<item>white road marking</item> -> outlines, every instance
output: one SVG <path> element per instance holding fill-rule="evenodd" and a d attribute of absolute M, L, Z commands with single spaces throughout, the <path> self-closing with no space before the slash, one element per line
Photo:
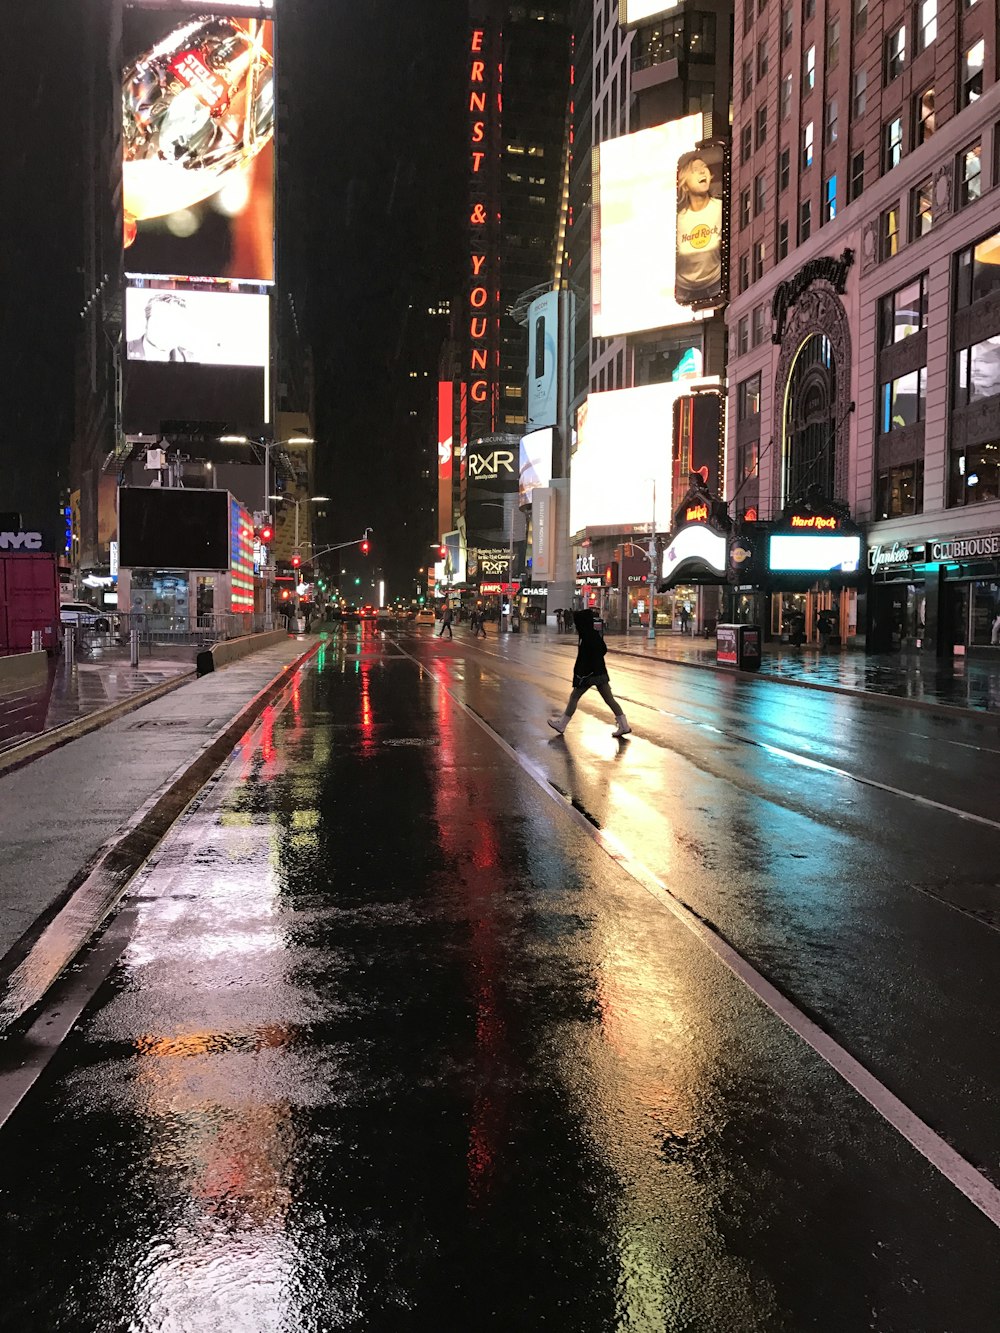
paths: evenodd
<path fill-rule="evenodd" d="M 597 843 L 620 867 L 656 899 L 733 973 L 751 992 L 808 1045 L 893 1128 L 999 1229 L 1000 1225 L 1000 1190 L 952 1147 L 831 1036 L 808 1017 L 672 891 L 653 871 L 640 861 L 612 834 L 596 827 L 554 787 L 542 769 L 506 741 L 489 723 L 467 705 L 435 672 L 403 648 L 403 652 L 451 698 L 453 702 L 487 734 L 585 834 Z"/>

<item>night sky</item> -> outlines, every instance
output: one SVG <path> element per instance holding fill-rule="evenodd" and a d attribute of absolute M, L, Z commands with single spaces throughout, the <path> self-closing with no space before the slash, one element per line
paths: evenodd
<path fill-rule="evenodd" d="M 463 176 L 462 125 L 466 0 L 351 0 L 281 0 L 280 54 L 287 101 L 279 170 L 290 279 L 316 362 L 320 486 L 332 497 L 329 537 L 339 541 L 365 523 L 375 528 L 373 559 L 394 580 L 408 576 L 422 559 L 425 534 L 414 531 L 407 481 L 416 475 L 413 452 L 433 426 L 433 400 L 415 428 L 396 393 L 408 390 L 410 311 L 455 294 L 461 280 Z M 67 484 L 73 412 L 73 349 L 79 326 L 85 171 L 77 136 L 75 18 L 92 0 L 36 0 L 20 9 L 6 49 L 21 56 L 7 91 L 3 156 L 0 453 L 0 510 L 19 509 L 35 524 L 54 510 L 60 483 Z"/>

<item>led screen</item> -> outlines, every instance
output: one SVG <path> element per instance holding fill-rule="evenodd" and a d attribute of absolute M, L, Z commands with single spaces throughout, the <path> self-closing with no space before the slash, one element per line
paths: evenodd
<path fill-rule="evenodd" d="M 226 491 L 160 488 L 122 488 L 118 491 L 120 564 L 124 568 L 227 570 L 231 563 L 231 535 L 230 496 Z"/>
<path fill-rule="evenodd" d="M 678 7 L 678 3 L 670 4 L 660 0 L 619 0 L 619 20 L 622 25 L 633 25 L 649 19 L 658 17 L 670 12 Z"/>
<path fill-rule="evenodd" d="M 520 440 L 519 502 L 523 505 L 531 502 L 533 488 L 547 486 L 552 476 L 553 429 L 549 427 L 544 429 L 531 432 Z"/>
<path fill-rule="evenodd" d="M 674 402 L 690 390 L 682 381 L 664 383 L 589 395 L 578 415 L 578 445 L 571 462 L 570 529 L 573 534 L 595 526 L 622 530 L 628 525 L 653 523 L 654 495 L 658 529 L 667 529 L 672 511 L 672 469 Z M 719 383 L 716 378 L 702 383 Z"/>
<path fill-rule="evenodd" d="M 857 572 L 861 556 L 861 539 L 859 535 L 832 534 L 828 535 L 772 535 L 769 539 L 769 569 L 774 572 L 804 572 L 808 573 Z"/>
<path fill-rule="evenodd" d="M 169 289 L 131 286 L 126 290 L 126 350 L 129 361 L 151 361 L 264 368 L 269 360 L 269 299 L 267 295 L 227 290 L 201 291 L 175 286 Z"/>
<path fill-rule="evenodd" d="M 702 116 L 698 114 L 601 143 L 595 152 L 592 327 L 595 338 L 691 323 L 694 308 L 709 308 L 722 297 L 723 149 L 719 146 L 694 150 L 702 132 Z"/>
<path fill-rule="evenodd" d="M 529 363 L 527 420 L 528 430 L 557 424 L 557 351 L 559 332 L 559 292 L 550 290 L 530 304 L 528 311 L 528 359 Z"/>
<path fill-rule="evenodd" d="M 274 170 L 273 21 L 233 13 L 210 16 L 177 8 L 127 10 L 124 36 L 123 107 L 123 204 L 125 216 L 126 269 L 132 273 L 273 280 Z"/>

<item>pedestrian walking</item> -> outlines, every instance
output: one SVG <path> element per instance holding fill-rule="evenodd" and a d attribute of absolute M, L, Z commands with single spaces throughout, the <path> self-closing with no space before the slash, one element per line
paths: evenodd
<path fill-rule="evenodd" d="M 686 603 L 681 605 L 680 614 L 680 623 L 682 635 L 687 634 L 690 620 L 690 612 Z"/>
<path fill-rule="evenodd" d="M 441 627 L 436 637 L 443 637 L 445 630 L 447 630 L 449 639 L 453 639 L 453 635 L 452 626 L 454 617 L 451 608 L 447 606 L 443 609 L 441 620 Z"/>
<path fill-rule="evenodd" d="M 563 715 L 556 719 L 549 719 L 548 725 L 559 734 L 563 734 L 577 707 L 580 700 L 589 688 L 595 687 L 615 716 L 616 727 L 612 734 L 616 739 L 628 735 L 632 730 L 611 689 L 608 672 L 605 664 L 606 644 L 594 626 L 595 616 L 591 609 L 573 612 L 573 621 L 579 636 L 579 646 L 573 674 L 573 687 Z"/>

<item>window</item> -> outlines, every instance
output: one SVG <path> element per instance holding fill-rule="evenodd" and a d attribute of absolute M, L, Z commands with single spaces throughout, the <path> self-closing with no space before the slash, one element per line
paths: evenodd
<path fill-rule="evenodd" d="M 738 321 L 737 328 L 737 355 L 745 355 L 749 349 L 749 322 L 748 317 L 744 316 Z"/>
<path fill-rule="evenodd" d="M 1000 291 L 1000 232 L 959 253 L 956 257 L 956 308 L 964 308 Z"/>
<path fill-rule="evenodd" d="M 884 349 L 920 332 L 926 327 L 927 316 L 926 273 L 879 300 L 879 326 L 880 348 Z"/>
<path fill-rule="evenodd" d="M 825 110 L 826 132 L 826 143 L 831 146 L 837 143 L 838 137 L 838 99 L 831 99 L 827 104 Z"/>
<path fill-rule="evenodd" d="M 815 45 L 811 45 L 804 51 L 803 62 L 803 93 L 812 90 L 815 85 L 816 65 L 816 54 Z"/>
<path fill-rule="evenodd" d="M 752 342 L 754 347 L 761 345 L 765 340 L 765 319 L 766 307 L 762 304 L 755 307 L 752 313 Z"/>
<path fill-rule="evenodd" d="M 933 44 L 937 35 L 937 0 L 918 0 L 916 11 L 915 38 L 916 51 L 920 52 Z"/>
<path fill-rule="evenodd" d="M 864 188 L 864 153 L 862 149 L 851 158 L 851 170 L 849 190 L 849 198 L 852 202 L 860 196 Z"/>
<path fill-rule="evenodd" d="M 803 10 L 805 18 L 812 18 L 815 14 L 815 0 L 804 0 Z"/>
<path fill-rule="evenodd" d="M 737 463 L 738 485 L 742 485 L 757 473 L 760 442 L 759 438 L 737 445 Z"/>
<path fill-rule="evenodd" d="M 739 291 L 742 292 L 746 290 L 750 282 L 750 276 L 749 255 L 745 253 L 740 257 L 739 264 Z"/>
<path fill-rule="evenodd" d="M 762 15 L 766 12 L 767 4 L 767 0 L 758 0 L 757 11 L 758 9 L 758 15 Z"/>
<path fill-rule="evenodd" d="M 742 72 L 742 93 L 744 100 L 748 99 L 752 93 L 753 83 L 753 64 L 752 57 L 748 57 L 743 61 Z"/>
<path fill-rule="evenodd" d="M 864 115 L 867 103 L 867 70 L 863 68 L 856 70 L 853 77 L 852 94 L 852 120 L 858 120 Z"/>
<path fill-rule="evenodd" d="M 762 38 L 757 45 L 756 57 L 757 77 L 758 81 L 762 80 L 766 75 L 768 71 L 768 55 L 767 38 Z"/>
<path fill-rule="evenodd" d="M 782 122 L 787 121 L 790 115 L 792 95 L 792 77 L 791 73 L 787 73 L 783 77 L 780 84 L 779 105 L 779 117 Z"/>
<path fill-rule="evenodd" d="M 859 37 L 866 30 L 868 13 L 868 0 L 854 0 L 853 9 L 853 25 L 855 38 Z"/>
<path fill-rule="evenodd" d="M 746 189 L 741 192 L 739 213 L 741 230 L 745 229 L 749 224 L 751 219 L 751 198 L 749 189 Z"/>
<path fill-rule="evenodd" d="M 753 0 L 746 0 L 743 13 L 743 30 L 744 36 L 748 35 L 752 28 L 754 20 L 754 5 Z"/>
<path fill-rule="evenodd" d="M 904 24 L 900 24 L 885 38 L 885 82 L 889 83 L 901 73 L 905 65 L 906 32 Z"/>
<path fill-rule="evenodd" d="M 779 168 L 778 172 L 779 194 L 788 188 L 790 177 L 790 149 L 786 147 L 781 152 L 779 156 Z"/>
<path fill-rule="evenodd" d="M 759 216 L 764 212 L 766 204 L 766 178 L 763 172 L 755 176 L 754 185 L 754 212 L 755 216 Z"/>
<path fill-rule="evenodd" d="M 924 419 L 926 404 L 926 367 L 908 372 L 889 382 L 882 384 L 880 391 L 880 432 L 885 433 L 914 425 Z"/>
<path fill-rule="evenodd" d="M 761 375 L 758 373 L 739 383 L 737 391 L 737 421 L 743 421 L 751 419 L 760 415 L 761 399 Z"/>
<path fill-rule="evenodd" d="M 837 210 L 837 177 L 834 173 L 826 180 L 824 188 L 824 198 L 823 221 L 827 223 L 835 219 Z"/>
<path fill-rule="evenodd" d="M 802 135 L 802 168 L 805 169 L 811 167 L 813 161 L 814 147 L 814 131 L 813 122 L 809 120 L 803 128 Z"/>
<path fill-rule="evenodd" d="M 910 191 L 910 240 L 916 240 L 930 232 L 932 225 L 932 209 L 933 180 L 928 176 Z"/>
<path fill-rule="evenodd" d="M 981 96 L 983 88 L 983 73 L 985 50 L 984 39 L 980 38 L 964 55 L 963 62 L 962 106 L 968 106 Z"/>
<path fill-rule="evenodd" d="M 923 483 L 924 465 L 922 461 L 916 461 L 878 473 L 877 481 L 876 518 L 885 519 L 921 513 L 923 508 Z"/>
<path fill-rule="evenodd" d="M 951 496 L 951 504 L 961 505 L 997 499 L 1000 494 L 1000 444 L 995 442 L 980 446 L 959 453 L 953 453 Z"/>
<path fill-rule="evenodd" d="M 783 219 L 778 223 L 777 240 L 777 259 L 779 263 L 787 257 L 789 246 L 789 224 L 787 219 Z"/>
<path fill-rule="evenodd" d="M 839 19 L 835 18 L 828 23 L 826 34 L 826 71 L 832 70 L 839 61 L 840 25 Z"/>
<path fill-rule="evenodd" d="M 958 208 L 962 208 L 981 197 L 981 140 L 977 140 L 958 153 L 956 168 Z"/>
<path fill-rule="evenodd" d="M 802 243 L 809 239 L 811 232 L 811 201 L 806 200 L 801 203 L 799 213 L 799 242 Z"/>
<path fill-rule="evenodd" d="M 754 282 L 760 281 L 764 275 L 765 257 L 765 245 L 764 241 L 757 241 L 752 248 L 752 276 Z"/>
<path fill-rule="evenodd" d="M 953 394 L 955 407 L 964 406 L 972 402 L 1000 394 L 1000 335 L 995 335 L 956 352 L 956 367 Z"/>
<path fill-rule="evenodd" d="M 936 127 L 934 110 L 935 102 L 934 87 L 929 87 L 914 97 L 914 143 L 917 147 L 933 136 Z"/>
<path fill-rule="evenodd" d="M 748 123 L 741 129 L 741 162 L 745 163 L 749 161 L 752 156 L 753 151 L 752 132 L 752 125 Z"/>
<path fill-rule="evenodd" d="M 903 128 L 902 117 L 898 116 L 883 125 L 883 171 L 887 172 L 897 166 L 903 158 Z"/>
<path fill-rule="evenodd" d="M 879 216 L 879 258 L 884 261 L 898 254 L 899 244 L 899 209 L 897 204 L 885 209 Z"/>
<path fill-rule="evenodd" d="M 767 134 L 768 110 L 766 103 L 758 108 L 756 119 L 756 147 L 760 148 L 766 140 Z"/>
<path fill-rule="evenodd" d="M 781 45 L 782 49 L 787 49 L 791 44 L 793 36 L 794 20 L 794 11 L 791 3 L 787 3 L 782 7 L 781 18 Z"/>

